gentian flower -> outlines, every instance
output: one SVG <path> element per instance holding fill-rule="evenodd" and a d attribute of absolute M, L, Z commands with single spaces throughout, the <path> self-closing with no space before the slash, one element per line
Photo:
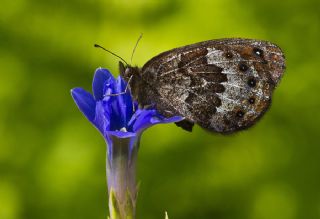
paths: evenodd
<path fill-rule="evenodd" d="M 142 109 L 138 108 L 137 102 L 133 101 L 130 91 L 123 93 L 128 84 L 119 76 L 116 80 L 107 69 L 98 68 L 95 73 L 92 86 L 93 88 L 93 95 L 81 88 L 75 88 L 71 90 L 71 94 L 75 102 L 79 109 L 84 115 L 100 132 L 103 136 L 107 144 L 107 177 L 109 197 L 109 209 L 111 219 L 135 218 L 135 212 L 137 189 L 135 178 L 136 172 L 136 162 L 140 139 L 142 132 L 148 128 L 156 124 L 168 123 L 181 121 L 184 118 L 177 116 L 167 118 L 158 113 L 155 108 Z"/>

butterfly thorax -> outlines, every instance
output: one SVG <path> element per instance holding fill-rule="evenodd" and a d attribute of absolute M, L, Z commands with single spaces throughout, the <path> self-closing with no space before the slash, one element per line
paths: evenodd
<path fill-rule="evenodd" d="M 135 66 L 125 65 L 121 62 L 119 62 L 119 64 L 120 74 L 129 85 L 129 88 L 133 97 L 133 99 L 137 101 L 141 107 L 143 107 L 148 106 L 153 104 L 152 99 L 148 94 L 150 91 L 150 89 L 148 89 L 148 85 L 145 81 L 141 76 L 141 70 L 140 68 Z"/>

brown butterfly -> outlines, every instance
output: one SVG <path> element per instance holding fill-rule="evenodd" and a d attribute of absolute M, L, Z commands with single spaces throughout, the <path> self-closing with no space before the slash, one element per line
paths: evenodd
<path fill-rule="evenodd" d="M 285 69 L 285 60 L 284 55 L 279 47 L 267 41 L 231 38 L 229 39 L 211 40 L 173 49 L 162 53 L 149 60 L 142 68 L 134 67 L 120 62 L 120 74 L 128 83 L 133 96 L 141 106 L 155 106 L 158 111 L 165 116 L 181 115 L 186 119 L 176 124 L 184 129 L 190 131 L 195 123 L 208 130 L 223 133 L 231 133 L 252 126 L 269 108 L 273 91 L 279 82 Z"/>

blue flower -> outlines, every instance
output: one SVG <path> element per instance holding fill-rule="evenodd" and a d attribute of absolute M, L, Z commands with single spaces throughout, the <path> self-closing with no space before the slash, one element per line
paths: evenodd
<path fill-rule="evenodd" d="M 128 138 L 136 136 L 149 127 L 156 124 L 176 122 L 182 120 L 182 117 L 178 116 L 174 116 L 170 118 L 166 118 L 157 112 L 157 110 L 153 108 L 149 109 L 139 109 L 137 103 L 133 100 L 129 91 L 124 94 L 113 96 L 108 95 L 111 94 L 118 94 L 123 92 L 128 84 L 119 76 L 116 80 L 107 69 L 98 68 L 95 73 L 92 86 L 93 88 L 93 95 L 82 88 L 75 88 L 71 90 L 72 97 L 80 110 L 86 117 L 102 134 L 107 141 L 109 141 L 111 136 L 115 136 L 119 138 Z"/>
<path fill-rule="evenodd" d="M 107 170 L 110 216 L 111 219 L 120 218 L 134 218 L 135 212 L 137 188 L 135 180 L 136 170 L 136 162 L 140 139 L 142 132 L 149 127 L 156 124 L 176 122 L 180 121 L 184 118 L 177 116 L 167 118 L 158 113 L 155 108 L 143 109 L 139 109 L 137 102 L 133 100 L 129 91 L 124 94 L 119 94 L 124 93 L 127 83 L 119 76 L 116 80 L 107 69 L 100 68 L 96 70 L 93 81 L 93 95 L 82 88 L 75 88 L 71 90 L 71 94 L 76 104 L 80 110 L 91 123 L 98 129 L 105 139 L 107 144 Z M 119 95 L 109 95 L 111 94 L 117 94 Z"/>

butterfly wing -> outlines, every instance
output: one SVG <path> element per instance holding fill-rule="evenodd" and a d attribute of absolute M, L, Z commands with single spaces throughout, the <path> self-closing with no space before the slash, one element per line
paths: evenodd
<path fill-rule="evenodd" d="M 214 131 L 224 133 L 229 133 L 246 128 L 254 124 L 267 110 L 271 102 L 271 96 L 275 87 L 279 82 L 285 68 L 284 57 L 280 48 L 270 42 L 245 39 L 224 39 L 220 40 L 213 40 L 174 49 L 163 53 L 155 57 L 145 64 L 141 71 L 141 77 L 146 83 L 149 89 L 153 90 L 152 101 L 155 103 L 158 110 L 165 115 L 174 114 L 178 114 L 184 116 L 187 121 L 197 123 L 202 127 Z"/>

